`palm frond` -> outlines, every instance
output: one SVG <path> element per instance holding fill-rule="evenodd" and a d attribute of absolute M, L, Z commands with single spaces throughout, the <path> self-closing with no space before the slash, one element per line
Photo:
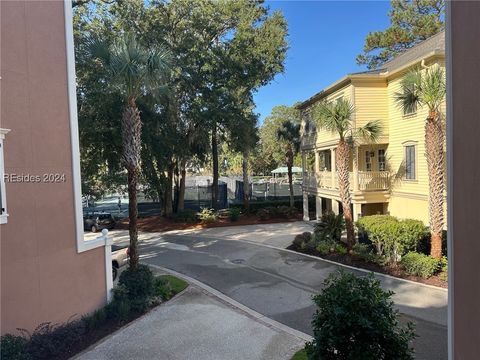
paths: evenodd
<path fill-rule="evenodd" d="M 335 102 L 322 102 L 315 106 L 313 110 L 314 117 L 319 127 L 333 133 L 338 133 L 341 138 L 345 138 L 352 124 L 352 118 L 355 110 L 352 104 L 347 100 L 341 99 Z"/>
<path fill-rule="evenodd" d="M 446 91 L 445 74 L 443 69 L 439 67 L 431 67 L 426 70 L 424 75 L 422 78 L 422 85 L 420 97 L 421 97 L 421 102 L 428 107 L 430 111 L 437 111 L 445 97 Z"/>
<path fill-rule="evenodd" d="M 363 140 L 366 142 L 377 142 L 380 137 L 382 134 L 383 128 L 382 124 L 379 120 L 375 120 L 369 122 L 362 127 L 356 129 L 356 132 L 355 137 Z"/>
<path fill-rule="evenodd" d="M 405 74 L 400 84 L 401 88 L 401 91 L 394 94 L 394 98 L 396 103 L 398 107 L 402 109 L 405 114 L 412 113 L 414 112 L 421 101 L 419 94 L 421 92 L 422 84 L 422 74 L 420 69 L 417 68 Z"/>

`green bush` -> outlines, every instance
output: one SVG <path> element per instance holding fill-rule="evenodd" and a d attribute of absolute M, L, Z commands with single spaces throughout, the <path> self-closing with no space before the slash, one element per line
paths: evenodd
<path fill-rule="evenodd" d="M 340 243 L 336 243 L 335 248 L 335 252 L 336 252 L 341 255 L 346 255 L 348 252 L 348 250 L 346 246 Z"/>
<path fill-rule="evenodd" d="M 146 310 L 150 304 L 150 301 L 153 295 L 154 287 L 154 275 L 148 266 L 139 264 L 136 271 L 129 267 L 121 273 L 119 280 L 119 285 L 124 285 L 127 290 L 127 297 L 130 303 L 130 305 L 133 311 L 142 312 Z"/>
<path fill-rule="evenodd" d="M 392 216 L 386 215 L 374 215 L 360 218 L 356 224 L 362 237 L 366 237 L 374 246 L 378 255 L 385 257 L 390 262 L 397 262 L 399 258 L 407 252 L 415 250 L 427 232 L 427 228 L 419 221 L 410 219 L 400 220 Z"/>
<path fill-rule="evenodd" d="M 170 299 L 173 295 L 173 291 L 168 280 L 162 277 L 156 277 L 154 281 L 154 295 L 161 298 L 164 302 Z"/>
<path fill-rule="evenodd" d="M 370 246 L 366 244 L 362 244 L 358 243 L 353 246 L 353 254 L 358 258 L 366 262 L 377 263 L 375 264 L 383 265 L 384 261 L 382 257 L 373 252 Z"/>
<path fill-rule="evenodd" d="M 319 241 L 318 243 L 317 241 L 316 249 L 321 255 L 325 255 L 329 254 L 332 250 L 335 250 L 335 243 L 334 243 L 330 241 Z"/>
<path fill-rule="evenodd" d="M 130 301 L 128 297 L 128 288 L 124 285 L 116 285 L 113 290 L 113 297 L 111 302 L 106 305 L 105 309 L 107 318 L 116 321 L 127 321 L 131 316 L 132 309 L 131 308 Z"/>
<path fill-rule="evenodd" d="M 24 336 L 27 340 L 27 349 L 28 353 L 32 359 L 45 360 L 55 359 L 68 354 L 73 355 L 76 347 L 84 335 L 85 331 L 84 321 L 78 320 L 76 321 L 69 322 L 62 324 L 53 324 L 49 322 L 40 324 L 31 334 L 27 330 L 22 330 Z"/>
<path fill-rule="evenodd" d="M 276 208 L 282 206 L 289 206 L 290 204 L 289 200 L 275 200 L 271 201 L 253 201 L 249 203 L 249 212 L 256 214 L 260 209 L 267 208 Z M 298 211 L 296 212 L 303 210 L 303 200 L 294 200 L 294 208 Z M 237 208 L 242 209 L 244 204 L 232 204 L 229 208 Z"/>
<path fill-rule="evenodd" d="M 189 209 L 185 209 L 174 214 L 174 221 L 177 222 L 182 222 L 193 223 L 197 221 L 197 213 L 193 210 Z"/>
<path fill-rule="evenodd" d="M 325 212 L 322 216 L 319 222 L 315 225 L 314 232 L 316 236 L 317 240 L 322 241 L 322 240 L 327 241 L 331 240 L 336 242 L 340 241 L 342 233 L 345 228 L 345 223 L 343 215 L 339 214 L 339 216 L 332 212 Z"/>
<path fill-rule="evenodd" d="M 304 249 L 307 243 L 311 241 L 312 235 L 310 232 L 304 232 L 304 233 L 296 235 L 294 239 L 292 244 L 295 249 Z"/>
<path fill-rule="evenodd" d="M 298 213 L 298 210 L 295 208 L 291 208 L 290 206 L 282 205 L 283 206 L 278 206 L 275 211 L 277 216 L 284 218 L 291 218 L 295 217 Z"/>
<path fill-rule="evenodd" d="M 427 255 L 415 252 L 409 252 L 402 258 L 401 263 L 405 269 L 406 273 L 411 275 L 418 276 L 425 278 L 428 278 L 435 274 L 441 267 L 441 263 L 439 260 Z"/>
<path fill-rule="evenodd" d="M 241 214 L 241 210 L 237 208 L 231 208 L 229 211 L 229 217 L 232 222 L 238 221 L 238 218 L 239 220 Z"/>
<path fill-rule="evenodd" d="M 26 338 L 22 336 L 18 336 L 7 334 L 0 337 L 0 354 L 2 360 L 27 360 L 31 358 L 27 351 L 27 346 L 28 342 Z"/>
<path fill-rule="evenodd" d="M 87 331 L 91 331 L 95 330 L 104 324 L 107 318 L 107 313 L 105 307 L 98 309 L 92 313 L 88 315 L 82 317 L 82 322 L 83 320 L 86 330 Z"/>
<path fill-rule="evenodd" d="M 386 359 L 407 360 L 414 359 L 413 350 L 410 345 L 415 336 L 412 323 L 408 323 L 405 327 L 401 326 L 398 321 L 399 313 L 394 308 L 391 299 L 393 293 L 382 290 L 379 281 L 374 278 L 373 274 L 363 277 L 357 277 L 351 273 L 339 272 L 329 276 L 324 283 L 324 288 L 321 294 L 314 296 L 313 300 L 318 307 L 312 321 L 314 336 L 314 340 L 306 344 L 308 359 L 350 359 L 367 360 Z"/>
<path fill-rule="evenodd" d="M 199 216 L 200 220 L 204 223 L 211 223 L 217 221 L 218 217 L 218 215 L 214 209 L 211 209 L 205 208 L 201 210 Z"/>

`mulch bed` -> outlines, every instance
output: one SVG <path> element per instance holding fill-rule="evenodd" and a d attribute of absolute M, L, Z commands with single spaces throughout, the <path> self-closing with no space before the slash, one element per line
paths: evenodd
<path fill-rule="evenodd" d="M 197 229 L 221 227 L 249 225 L 261 224 L 280 223 L 298 221 L 302 220 L 302 215 L 300 214 L 291 218 L 278 217 L 262 220 L 254 215 L 243 215 L 236 221 L 232 221 L 227 217 L 221 217 L 216 222 L 204 224 L 202 223 L 194 223 L 176 222 L 172 219 L 170 219 L 160 216 L 153 216 L 138 219 L 138 230 L 145 232 L 162 232 L 174 230 Z M 123 219 L 117 223 L 115 229 L 128 229 L 128 219 Z"/>
<path fill-rule="evenodd" d="M 429 285 L 431 285 L 443 288 L 448 288 L 448 282 L 443 280 L 440 276 L 436 275 L 426 279 L 421 277 L 414 276 L 406 274 L 400 265 L 395 266 L 391 265 L 384 266 L 374 263 L 365 261 L 353 255 L 344 255 L 336 253 L 326 254 L 328 255 L 322 255 L 316 251 L 312 252 L 301 251 L 292 245 L 290 245 L 287 249 L 316 256 L 322 258 L 339 263 L 384 274 L 390 275 L 395 277 L 409 280 Z"/>

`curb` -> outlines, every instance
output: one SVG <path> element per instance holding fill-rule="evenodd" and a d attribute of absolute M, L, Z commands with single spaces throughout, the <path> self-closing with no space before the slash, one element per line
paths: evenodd
<path fill-rule="evenodd" d="M 193 278 L 170 269 L 148 263 L 145 263 L 149 266 L 156 269 L 176 276 L 183 279 L 192 284 L 200 288 L 212 296 L 218 298 L 222 302 L 245 313 L 256 320 L 270 327 L 281 331 L 305 341 L 312 341 L 313 337 L 300 331 L 294 329 L 263 315 L 248 307 L 234 300 L 215 289 Z"/>
<path fill-rule="evenodd" d="M 221 240 L 236 241 L 264 247 L 273 249 L 310 258 L 318 261 L 322 261 L 346 268 L 366 273 L 368 274 L 373 273 L 375 276 L 382 277 L 419 286 L 427 287 L 431 289 L 440 290 L 448 293 L 448 289 L 432 285 L 425 284 L 406 279 L 395 277 L 390 275 L 367 270 L 365 269 L 359 268 L 330 260 L 315 256 L 298 252 L 291 250 L 270 245 L 256 242 L 251 240 L 239 239 L 224 238 L 207 235 L 181 234 L 165 234 L 165 236 L 177 236 L 192 237 L 196 236 L 201 237 L 208 237 L 215 240 Z"/>

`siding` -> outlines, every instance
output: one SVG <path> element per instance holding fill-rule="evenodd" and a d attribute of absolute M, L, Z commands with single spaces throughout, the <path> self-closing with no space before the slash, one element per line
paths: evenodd
<path fill-rule="evenodd" d="M 383 128 L 382 137 L 388 138 L 389 129 L 388 114 L 387 85 L 385 81 L 377 82 L 366 82 L 354 81 L 354 103 L 356 111 L 355 116 L 356 126 L 361 127 L 371 121 L 380 120 Z"/>

